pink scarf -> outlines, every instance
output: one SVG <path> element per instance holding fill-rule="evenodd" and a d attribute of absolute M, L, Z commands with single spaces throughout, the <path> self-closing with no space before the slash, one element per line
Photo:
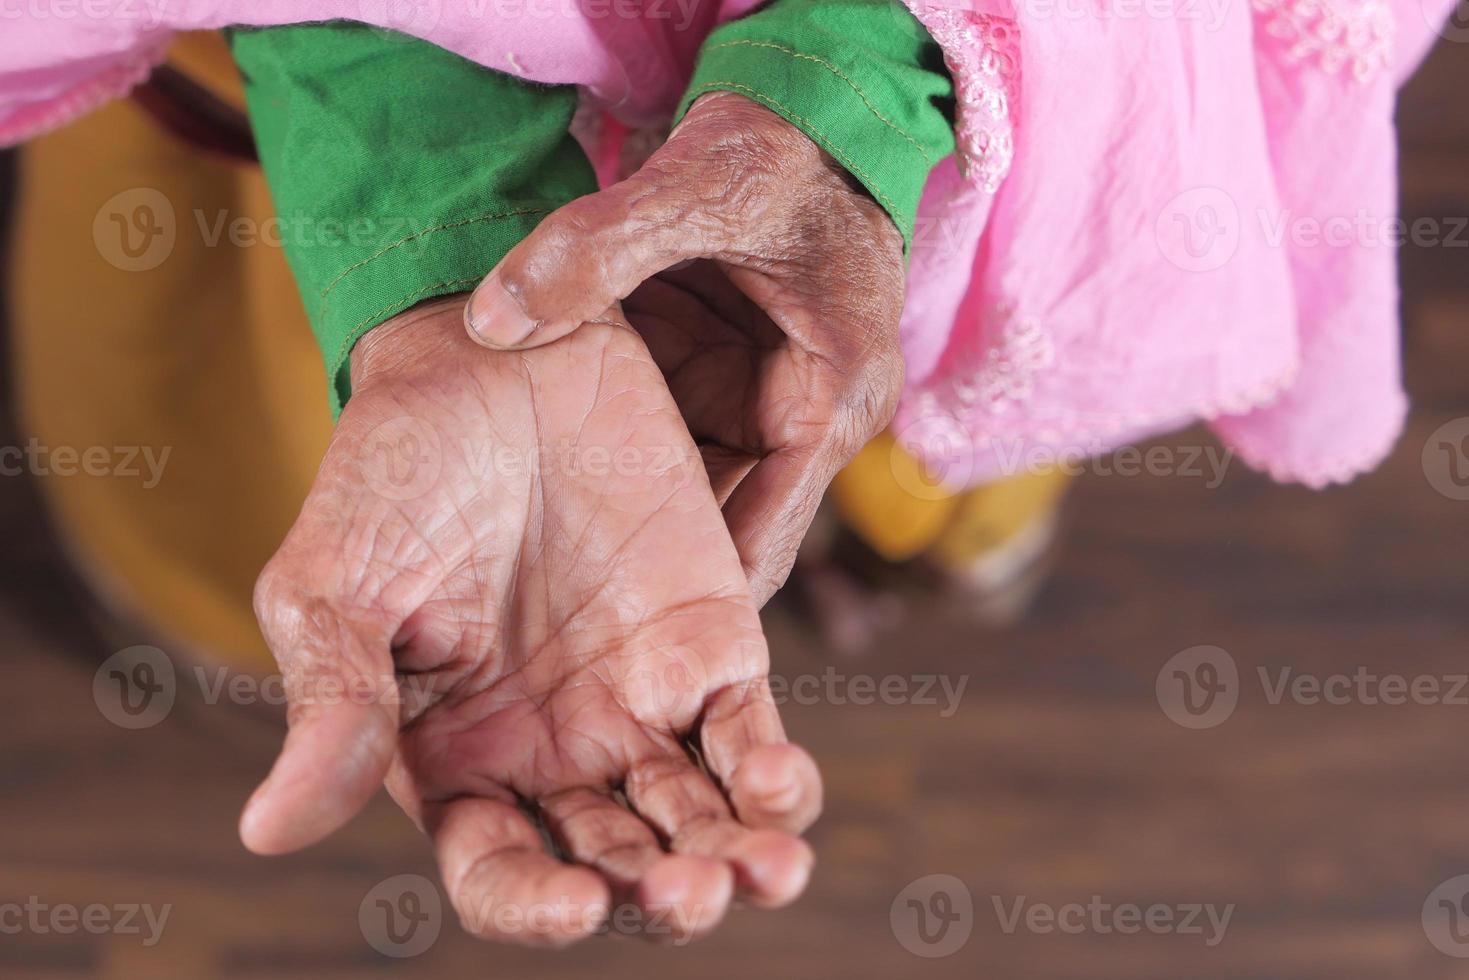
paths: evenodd
<path fill-rule="evenodd" d="M 1072 461 L 1202 419 L 1246 462 L 1279 478 L 1321 487 L 1371 468 L 1391 449 L 1406 410 L 1399 372 L 1395 245 L 1404 237 L 1395 210 L 1394 92 L 1429 47 L 1453 0 L 1254 0 L 1253 8 L 1227 0 L 905 0 L 944 50 L 959 93 L 958 154 L 934 170 L 920 208 L 902 331 L 909 380 L 896 426 L 902 444 L 928 459 L 948 485 L 959 486 L 1054 462 Z M 0 144 L 18 142 L 128 92 L 160 61 L 174 30 L 351 19 L 415 35 L 492 68 L 536 81 L 583 85 L 588 103 L 637 128 L 664 125 L 692 68 L 700 41 L 716 24 L 747 12 L 757 0 L 71 0 L 0 0 Z M 612 160 L 609 146 L 592 146 L 593 159 Z M 594 127 L 615 139 L 624 126 Z"/>

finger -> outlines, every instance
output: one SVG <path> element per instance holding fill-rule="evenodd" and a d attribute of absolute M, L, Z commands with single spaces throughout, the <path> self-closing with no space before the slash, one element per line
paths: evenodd
<path fill-rule="evenodd" d="M 331 602 L 305 596 L 273 572 L 262 576 L 255 603 L 265 636 L 282 670 L 288 706 L 289 733 L 269 775 L 252 796 L 241 816 L 239 832 L 245 846 L 258 854 L 281 854 L 304 847 L 330 834 L 351 819 L 376 792 L 393 757 L 397 743 L 399 702 L 387 638 L 341 614 Z"/>
<path fill-rule="evenodd" d="M 636 174 L 598 193 L 580 198 L 555 211 L 505 257 L 474 292 L 466 311 L 466 327 L 478 342 L 498 349 L 522 349 L 547 343 L 596 318 L 650 277 L 682 261 L 752 247 L 761 227 L 781 214 L 793 182 L 773 162 L 784 159 L 798 174 L 821 164 L 822 151 L 799 130 L 760 105 L 728 92 L 707 94 L 695 102 L 677 128 Z"/>
<path fill-rule="evenodd" d="M 709 777 L 685 757 L 669 756 L 648 759 L 634 766 L 628 776 L 625 789 L 631 806 L 666 837 L 675 853 L 715 858 L 730 863 L 739 894 L 760 906 L 777 907 L 793 901 L 806 888 L 814 858 L 807 843 L 780 830 L 752 830 L 735 820 L 724 798 Z"/>
<path fill-rule="evenodd" d="M 698 449 L 717 504 L 722 507 L 741 481 L 750 471 L 758 460 L 752 454 L 715 444 L 701 444 Z"/>
<path fill-rule="evenodd" d="M 496 349 L 527 349 L 555 341 L 585 322 L 602 320 L 610 308 L 648 278 L 671 265 L 700 255 L 706 246 L 685 189 L 637 174 L 615 186 L 569 203 L 544 219 L 531 234 L 514 247 L 475 290 L 465 310 L 466 327 L 475 342 Z"/>
<path fill-rule="evenodd" d="M 841 466 L 824 450 L 789 444 L 765 456 L 742 478 L 723 506 L 725 520 L 745 570 L 755 602 L 762 607 L 784 584 L 795 562 L 799 546 L 814 519 L 826 488 Z"/>
<path fill-rule="evenodd" d="M 596 932 L 610 912 L 610 891 L 602 877 L 588 868 L 563 864 L 546 852 L 540 834 L 526 815 L 512 802 L 478 798 L 461 798 L 426 809 L 426 820 L 446 888 L 464 929 L 479 938 L 531 945 L 562 946 Z"/>
<path fill-rule="evenodd" d="M 706 764 L 725 787 L 740 821 L 750 827 L 769 827 L 797 834 L 804 832 L 819 816 L 822 806 L 822 783 L 816 764 L 805 750 L 787 741 L 767 681 L 756 684 L 731 686 L 710 697 L 700 728 L 700 742 Z"/>
<path fill-rule="evenodd" d="M 708 858 L 665 853 L 652 829 L 644 821 L 604 793 L 589 789 L 572 789 L 540 801 L 548 828 L 569 857 L 600 872 L 612 885 L 617 902 L 630 902 L 638 913 L 637 926 L 645 937 L 661 941 L 684 942 L 711 931 L 725 915 L 733 893 L 733 875 L 727 864 Z"/>

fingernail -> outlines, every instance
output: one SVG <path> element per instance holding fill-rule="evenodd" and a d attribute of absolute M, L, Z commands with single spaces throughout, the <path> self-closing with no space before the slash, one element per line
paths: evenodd
<path fill-rule="evenodd" d="M 528 317 L 519 303 L 508 291 L 497 276 L 491 275 L 475 290 L 465 310 L 466 325 L 471 335 L 487 346 L 500 348 L 518 345 L 540 326 L 539 322 Z"/>

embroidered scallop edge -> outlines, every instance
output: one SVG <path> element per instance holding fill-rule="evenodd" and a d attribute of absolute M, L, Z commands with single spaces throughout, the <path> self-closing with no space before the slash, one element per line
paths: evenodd
<path fill-rule="evenodd" d="M 1278 41 L 1285 47 L 1287 60 L 1293 63 L 1315 61 L 1327 74 L 1340 74 L 1345 67 L 1356 81 L 1366 83 L 1387 69 L 1391 62 L 1397 26 L 1390 3 L 1380 0 L 1252 0 L 1252 10 L 1265 35 Z"/>
<path fill-rule="evenodd" d="M 1381 434 L 1359 444 L 1353 451 L 1302 460 L 1278 458 L 1275 453 L 1258 445 L 1252 440 L 1215 432 L 1216 436 L 1249 467 L 1280 483 L 1297 483 L 1316 490 L 1347 483 L 1377 468 L 1391 453 L 1401 438 L 1408 409 L 1407 396 L 1400 389 L 1393 394 L 1392 420 Z M 1213 422 L 1224 416 L 1237 415 L 1268 407 L 1294 382 L 1298 367 L 1292 363 L 1286 372 L 1260 383 L 1228 402 L 1206 402 L 1190 410 L 1153 416 L 1140 413 L 1132 415 L 1120 427 L 1144 428 L 1168 423 L 1184 418 L 1193 421 Z M 1099 431 L 1076 430 L 1066 436 L 1076 442 L 1095 441 L 1108 447 L 1104 452 L 1120 448 L 1109 441 L 1113 437 Z M 916 408 L 901 412 L 901 426 L 905 431 L 922 422 L 945 418 L 959 424 L 957 415 L 923 417 L 916 414 Z M 922 452 L 923 445 L 920 439 L 913 447 Z"/>
<path fill-rule="evenodd" d="M 1107 443 L 1128 431 L 1167 424 L 1184 417 L 1192 421 L 1213 421 L 1223 416 L 1243 414 L 1272 405 L 1295 382 L 1300 369 L 1299 357 L 1293 357 L 1283 368 L 1237 392 L 1159 411 L 1108 413 L 1108 421 L 1101 425 L 1093 423 L 1086 413 L 1063 411 L 1046 420 L 1045 428 L 1064 432 L 1066 440 Z M 926 382 L 905 393 L 905 406 L 900 414 L 905 428 L 926 420 L 950 420 L 972 437 L 977 424 L 984 416 L 995 422 L 1004 421 L 998 415 L 960 397 L 956 407 L 948 395 L 958 389 L 951 375 L 934 382 Z M 998 410 L 1003 411 L 1010 407 L 1004 403 Z"/>
<path fill-rule="evenodd" d="M 1334 484 L 1345 484 L 1378 467 L 1391 453 L 1402 436 L 1409 406 L 1406 394 L 1400 389 L 1393 393 L 1392 421 L 1381 437 L 1363 441 L 1356 452 L 1335 454 L 1302 461 L 1271 460 L 1271 453 L 1246 440 L 1220 435 L 1221 440 L 1251 468 L 1264 473 L 1280 483 L 1297 483 L 1319 490 Z"/>
<path fill-rule="evenodd" d="M 929 6 L 922 0 L 904 0 L 905 5 L 939 44 L 955 84 L 958 115 L 955 134 L 961 173 L 973 184 L 993 194 L 1011 169 L 1014 156 L 1014 107 L 1018 101 L 1021 72 L 1018 26 L 1015 20 L 971 11 Z"/>

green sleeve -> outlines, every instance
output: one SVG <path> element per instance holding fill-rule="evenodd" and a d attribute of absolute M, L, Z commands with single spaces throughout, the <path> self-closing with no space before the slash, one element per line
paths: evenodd
<path fill-rule="evenodd" d="M 888 212 L 910 246 L 920 196 L 931 167 L 954 152 L 952 80 L 944 67 L 940 48 L 898 0 L 775 0 L 761 10 L 717 28 L 705 42 L 690 85 L 679 108 L 680 117 L 696 97 L 715 90 L 736 91 L 780 114 L 839 161 Z"/>
<path fill-rule="evenodd" d="M 550 211 L 597 188 L 591 165 L 568 131 L 577 100 L 575 88 L 536 85 L 491 71 L 426 43 L 356 24 L 332 23 L 233 31 L 232 48 L 242 73 L 260 157 L 271 187 L 284 246 L 326 362 L 334 413 L 350 395 L 348 355 L 357 339 L 376 325 L 426 298 L 470 289 Z"/>

